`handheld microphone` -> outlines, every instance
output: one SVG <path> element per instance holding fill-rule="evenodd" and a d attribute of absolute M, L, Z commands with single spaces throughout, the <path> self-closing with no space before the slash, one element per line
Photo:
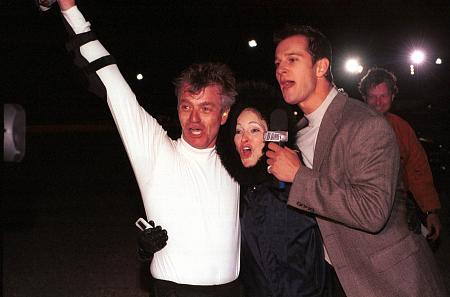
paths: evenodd
<path fill-rule="evenodd" d="M 273 111 L 270 116 L 270 121 L 269 126 L 270 130 L 264 133 L 264 140 L 267 142 L 274 142 L 278 143 L 283 148 L 288 141 L 288 118 L 287 113 L 284 109 L 278 108 Z M 280 189 L 285 189 L 286 186 L 284 182 L 280 181 L 276 181 L 277 187 Z"/>
<path fill-rule="evenodd" d="M 277 142 L 280 146 L 284 146 L 288 139 L 288 119 L 286 111 L 280 108 L 273 110 L 270 116 L 270 120 L 269 127 L 270 130 L 264 133 L 264 140 L 267 142 Z"/>

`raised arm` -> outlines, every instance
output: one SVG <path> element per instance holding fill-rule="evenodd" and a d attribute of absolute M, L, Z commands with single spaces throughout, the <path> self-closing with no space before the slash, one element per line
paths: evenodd
<path fill-rule="evenodd" d="M 68 49 L 74 58 L 75 65 L 81 69 L 88 81 L 88 89 L 98 96 L 107 100 L 107 102 L 127 152 L 139 184 L 148 182 L 149 174 L 145 174 L 152 171 L 153 162 L 162 144 L 166 148 L 170 141 L 166 133 L 153 117 L 148 114 L 140 105 L 131 89 L 119 70 L 113 58 L 100 42 L 91 30 L 91 25 L 84 17 L 75 4 L 75 0 L 58 0 L 70 38 L 67 44 Z"/>

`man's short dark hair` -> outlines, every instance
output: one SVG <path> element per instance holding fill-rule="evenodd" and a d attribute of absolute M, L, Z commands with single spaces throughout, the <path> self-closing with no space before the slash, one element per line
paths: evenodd
<path fill-rule="evenodd" d="M 189 91 L 196 94 L 206 87 L 216 85 L 221 88 L 221 96 L 222 100 L 221 105 L 222 110 L 225 110 L 232 106 L 235 101 L 235 96 L 237 95 L 236 88 L 236 81 L 233 72 L 227 65 L 220 63 L 199 63 L 191 65 L 183 71 L 180 74 L 174 81 L 175 94 L 179 100 L 182 88 L 186 84 L 190 85 Z"/>
<path fill-rule="evenodd" d="M 372 67 L 367 73 L 360 81 L 358 87 L 359 91 L 363 98 L 366 98 L 368 90 L 384 82 L 387 86 L 393 96 L 395 96 L 398 92 L 398 88 L 396 84 L 397 80 L 396 76 L 391 72 L 386 69 L 377 67 Z"/>
<path fill-rule="evenodd" d="M 328 81 L 332 83 L 333 81 L 333 76 L 331 71 L 332 57 L 332 50 L 331 45 L 328 39 L 322 32 L 317 29 L 310 26 L 305 25 L 287 24 L 284 28 L 274 33 L 273 40 L 276 46 L 282 41 L 287 38 L 297 35 L 301 35 L 307 38 L 308 42 L 308 53 L 312 56 L 312 60 L 313 64 L 317 61 L 323 58 L 327 58 L 330 64 L 329 65 L 328 70 L 325 76 Z"/>

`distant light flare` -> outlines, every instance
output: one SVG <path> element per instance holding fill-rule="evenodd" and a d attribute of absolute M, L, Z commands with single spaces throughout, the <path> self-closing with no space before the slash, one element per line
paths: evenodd
<path fill-rule="evenodd" d="M 248 41 L 248 42 L 249 47 L 253 47 L 252 48 L 257 46 L 257 44 L 256 40 L 253 39 L 253 40 Z"/>
<path fill-rule="evenodd" d="M 138 80 L 142 80 L 143 79 L 143 75 L 139 73 L 139 75 L 138 73 L 136 77 L 137 79 Z"/>
<path fill-rule="evenodd" d="M 411 53 L 410 57 L 411 61 L 415 64 L 420 64 L 424 62 L 425 58 L 425 53 L 421 50 L 415 50 Z"/>
<path fill-rule="evenodd" d="M 363 66 L 361 65 L 360 64 L 358 60 L 354 58 L 350 58 L 352 59 L 348 59 L 345 65 L 345 67 L 347 71 L 353 74 L 358 74 L 362 72 L 363 70 Z"/>

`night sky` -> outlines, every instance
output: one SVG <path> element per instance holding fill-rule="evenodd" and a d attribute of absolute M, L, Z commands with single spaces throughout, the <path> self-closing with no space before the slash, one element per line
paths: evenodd
<path fill-rule="evenodd" d="M 316 26 L 331 39 L 334 53 L 332 66 L 336 85 L 343 88 L 353 97 L 360 98 L 356 85 L 364 73 L 372 66 L 386 67 L 397 74 L 400 92 L 395 102 L 394 110 L 410 122 L 419 135 L 449 146 L 450 66 L 450 3 L 446 1 L 279 1 L 272 0 L 248 1 L 175 1 L 133 0 L 125 1 L 85 0 L 78 3 L 99 38 L 118 62 L 119 67 L 137 95 L 141 104 L 153 115 L 175 115 L 176 102 L 171 81 L 178 72 L 193 62 L 220 61 L 229 64 L 239 79 L 259 79 L 275 85 L 274 75 L 272 33 L 286 22 L 299 22 Z M 3 72 L 2 86 L 4 102 L 21 104 L 26 109 L 28 125 L 99 124 L 111 124 L 112 120 L 105 103 L 87 92 L 64 47 L 66 37 L 57 6 L 46 12 L 38 12 L 33 0 L 3 2 L 0 13 L 4 24 L 1 43 Z M 427 55 L 426 63 L 420 66 L 414 77 L 409 74 L 409 54 L 414 46 L 424 49 Z M 361 75 L 351 75 L 343 71 L 345 58 L 358 55 L 365 69 Z M 254 38 L 260 46 L 250 49 L 246 42 Z M 135 79 L 137 72 L 145 76 L 141 82 Z M 439 56 L 444 63 L 437 66 L 434 62 Z"/>

